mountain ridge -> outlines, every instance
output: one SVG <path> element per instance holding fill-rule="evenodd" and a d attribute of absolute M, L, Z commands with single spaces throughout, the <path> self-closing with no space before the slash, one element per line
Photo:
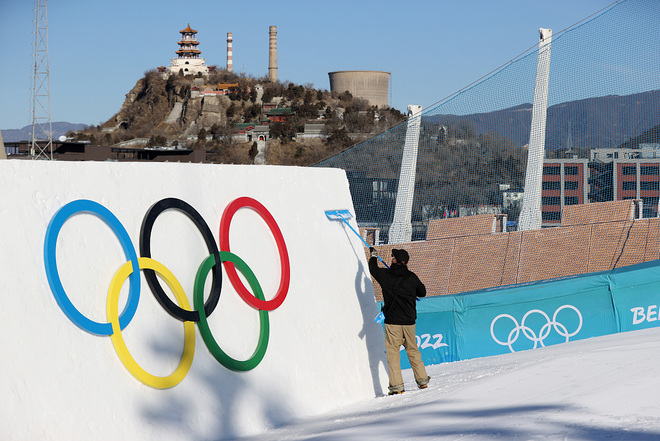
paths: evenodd
<path fill-rule="evenodd" d="M 570 130 L 572 148 L 584 150 L 596 148 L 611 148 L 625 145 L 629 147 L 628 141 L 637 137 L 660 123 L 660 113 L 657 108 L 660 101 L 660 89 L 627 95 L 609 95 L 564 102 L 549 107 L 547 112 L 546 129 L 546 149 L 551 152 L 568 148 L 568 134 Z M 531 121 L 532 104 L 526 103 L 507 108 L 490 112 L 465 115 L 440 114 L 427 117 L 431 120 L 440 123 L 469 122 L 478 134 L 496 133 L 507 138 L 516 145 L 521 146 L 528 144 Z M 502 127 L 506 128 L 506 132 L 497 129 Z"/>
<path fill-rule="evenodd" d="M 18 129 L 2 129 L 3 142 L 9 142 L 30 141 L 32 134 L 32 124 L 30 124 Z M 51 122 L 53 134 L 53 139 L 57 139 L 60 136 L 65 135 L 69 132 L 86 128 L 89 125 L 78 123 L 71 123 L 63 121 Z"/>

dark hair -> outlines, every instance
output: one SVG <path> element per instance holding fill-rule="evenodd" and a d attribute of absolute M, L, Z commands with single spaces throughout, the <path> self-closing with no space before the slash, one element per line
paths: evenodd
<path fill-rule="evenodd" d="M 407 251 L 402 249 L 393 249 L 392 252 L 392 256 L 401 264 L 407 264 L 409 260 L 409 255 Z"/>

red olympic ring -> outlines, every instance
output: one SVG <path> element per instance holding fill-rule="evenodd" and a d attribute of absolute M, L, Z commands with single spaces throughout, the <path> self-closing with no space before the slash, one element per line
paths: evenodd
<path fill-rule="evenodd" d="M 278 225 L 273 217 L 267 209 L 260 203 L 254 199 L 247 197 L 239 197 L 228 205 L 223 213 L 220 224 L 219 242 L 221 251 L 230 252 L 229 239 L 229 229 L 232 218 L 238 209 L 245 207 L 253 209 L 266 223 L 270 229 L 276 242 L 279 254 L 281 269 L 281 274 L 280 285 L 274 298 L 267 301 L 256 298 L 245 286 L 240 279 L 233 263 L 227 261 L 223 261 L 227 275 L 232 284 L 242 299 L 249 305 L 256 309 L 260 310 L 271 311 L 279 307 L 285 299 L 287 294 L 290 282 L 290 270 L 288 253 L 284 239 Z"/>

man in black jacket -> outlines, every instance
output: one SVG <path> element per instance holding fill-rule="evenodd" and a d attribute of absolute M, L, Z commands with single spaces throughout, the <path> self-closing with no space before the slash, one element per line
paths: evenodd
<path fill-rule="evenodd" d="M 379 268 L 375 249 L 370 247 L 371 257 L 369 261 L 369 269 L 372 276 L 381 285 L 384 302 L 383 312 L 385 316 L 385 342 L 386 352 L 389 368 L 389 395 L 404 393 L 404 386 L 400 363 L 400 346 L 403 345 L 408 356 L 418 388 L 426 388 L 430 379 L 427 374 L 415 338 L 416 303 L 417 297 L 426 297 L 426 288 L 416 275 L 407 268 L 409 257 L 407 251 L 400 249 L 392 249 L 392 260 L 390 268 Z"/>

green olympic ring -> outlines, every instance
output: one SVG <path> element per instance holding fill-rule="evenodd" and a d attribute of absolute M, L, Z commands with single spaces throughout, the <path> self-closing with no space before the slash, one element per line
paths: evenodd
<path fill-rule="evenodd" d="M 216 342 L 209 327 L 206 314 L 204 310 L 204 286 L 206 277 L 215 264 L 215 257 L 211 254 L 203 261 L 198 270 L 195 278 L 193 296 L 194 308 L 199 311 L 200 319 L 197 323 L 203 339 L 208 349 L 218 362 L 227 368 L 236 371 L 247 371 L 252 369 L 260 363 L 266 353 L 269 337 L 269 322 L 268 311 L 259 309 L 260 323 L 260 334 L 256 349 L 250 358 L 244 361 L 236 360 L 225 353 Z M 255 275 L 248 265 L 238 256 L 230 252 L 220 251 L 220 257 L 223 262 L 232 262 L 247 280 L 256 298 L 262 301 L 265 300 L 262 289 Z"/>

